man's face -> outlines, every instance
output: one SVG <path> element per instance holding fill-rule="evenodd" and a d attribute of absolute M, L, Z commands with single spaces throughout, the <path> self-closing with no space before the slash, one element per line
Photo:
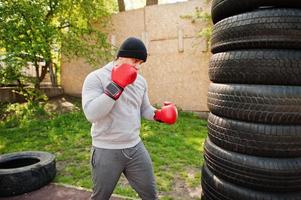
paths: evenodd
<path fill-rule="evenodd" d="M 131 58 L 127 58 L 121 57 L 117 60 L 119 60 L 119 64 L 124 63 L 131 65 L 136 69 L 139 70 L 141 66 L 141 65 L 143 62 L 142 60 Z"/>
<path fill-rule="evenodd" d="M 134 66 L 138 71 L 140 69 L 143 62 L 138 62 L 140 63 L 136 63 Z"/>
<path fill-rule="evenodd" d="M 130 63 L 127 63 L 132 65 L 138 70 L 139 70 L 141 66 L 141 64 L 144 62 L 142 60 L 136 59 L 130 59 Z"/>

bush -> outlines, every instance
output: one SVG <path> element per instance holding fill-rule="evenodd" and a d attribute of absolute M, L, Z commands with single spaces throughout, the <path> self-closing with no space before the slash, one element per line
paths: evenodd
<path fill-rule="evenodd" d="M 37 119 L 41 120 L 49 118 L 51 115 L 51 113 L 47 113 L 45 109 L 45 103 L 43 102 L 28 102 L 26 103 L 2 104 L 0 110 L 1 113 L 0 118 L 1 119 L 0 126 L 3 126 L 7 128 L 11 128 L 21 126 L 21 127 L 27 124 L 31 121 L 35 119 Z"/>

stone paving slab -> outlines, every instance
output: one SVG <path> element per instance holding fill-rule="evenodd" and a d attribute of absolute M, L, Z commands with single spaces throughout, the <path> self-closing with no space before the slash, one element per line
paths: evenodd
<path fill-rule="evenodd" d="M 66 185 L 50 184 L 45 186 L 38 190 L 28 193 L 12 197 L 8 197 L 2 198 L 0 197 L 1 200 L 89 200 L 91 193 L 90 191 L 84 189 Z M 134 199 L 130 198 L 114 195 L 109 199 L 112 200 L 132 200 Z"/>

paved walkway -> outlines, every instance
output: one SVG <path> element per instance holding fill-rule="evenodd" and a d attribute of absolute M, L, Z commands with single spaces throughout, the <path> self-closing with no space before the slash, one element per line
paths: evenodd
<path fill-rule="evenodd" d="M 38 190 L 32 192 L 17 196 L 11 197 L 2 198 L 0 197 L 1 200 L 89 200 L 89 198 L 91 194 L 91 192 L 83 189 L 70 186 L 52 184 L 48 184 L 50 185 L 45 186 Z M 114 195 L 110 200 L 129 200 L 132 198 L 128 198 Z"/>

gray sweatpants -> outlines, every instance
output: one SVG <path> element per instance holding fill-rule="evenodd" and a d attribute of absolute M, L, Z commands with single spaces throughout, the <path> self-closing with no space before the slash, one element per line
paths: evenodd
<path fill-rule="evenodd" d="M 92 171 L 93 188 L 93 192 L 91 196 L 91 200 L 109 200 L 110 197 L 122 173 L 124 173 L 130 184 L 143 200 L 153 200 L 157 199 L 154 175 L 153 170 L 152 163 L 149 155 L 142 141 L 135 146 L 131 148 L 123 149 L 104 149 L 100 148 L 92 147 L 91 159 Z"/>

